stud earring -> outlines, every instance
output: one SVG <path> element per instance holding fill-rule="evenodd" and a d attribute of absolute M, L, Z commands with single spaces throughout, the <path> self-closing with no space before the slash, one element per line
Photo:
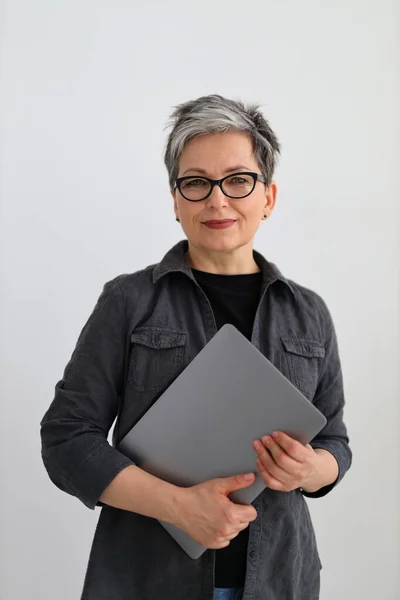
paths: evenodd
<path fill-rule="evenodd" d="M 176 218 L 176 221 L 179 222 L 180 222 L 179 218 Z"/>

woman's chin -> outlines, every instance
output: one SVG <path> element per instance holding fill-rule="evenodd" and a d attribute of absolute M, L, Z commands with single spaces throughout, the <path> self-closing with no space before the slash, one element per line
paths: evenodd
<path fill-rule="evenodd" d="M 231 252 L 243 245 L 234 237 L 222 236 L 218 239 L 211 239 L 209 238 L 200 240 L 200 244 L 205 250 L 213 252 Z"/>

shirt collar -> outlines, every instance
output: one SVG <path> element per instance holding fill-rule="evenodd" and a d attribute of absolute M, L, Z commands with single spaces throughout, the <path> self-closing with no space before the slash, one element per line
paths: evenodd
<path fill-rule="evenodd" d="M 187 240 L 182 240 L 169 250 L 162 260 L 155 267 L 153 271 L 153 282 L 156 283 L 164 276 L 172 272 L 181 272 L 185 274 L 190 278 L 194 280 L 194 276 L 188 263 L 186 253 L 188 248 L 188 244 Z M 286 284 L 293 293 L 295 293 L 292 283 L 282 275 L 278 268 L 272 263 L 266 260 L 263 255 L 256 251 L 253 251 L 253 255 L 256 262 L 260 268 L 263 274 L 263 282 L 262 286 L 264 290 L 270 284 L 279 280 Z"/>

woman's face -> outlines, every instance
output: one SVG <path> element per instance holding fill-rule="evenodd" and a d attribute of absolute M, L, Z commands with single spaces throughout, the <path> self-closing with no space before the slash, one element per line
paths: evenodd
<path fill-rule="evenodd" d="M 175 212 L 190 243 L 200 249 L 210 252 L 230 252 L 253 243 L 254 236 L 265 214 L 269 216 L 274 208 L 276 193 L 276 186 L 273 182 L 268 188 L 258 180 L 253 192 L 245 198 L 235 199 L 225 196 L 219 186 L 214 186 L 211 196 L 198 202 L 191 202 L 185 199 L 177 189 L 173 192 Z M 252 142 L 246 134 L 234 131 L 224 133 L 201 135 L 188 142 L 185 146 L 180 158 L 178 177 L 189 176 L 204 176 L 213 179 L 219 179 L 227 175 L 245 171 L 261 173 L 253 152 Z M 213 225 L 210 221 L 220 221 L 231 220 L 226 226 Z"/>

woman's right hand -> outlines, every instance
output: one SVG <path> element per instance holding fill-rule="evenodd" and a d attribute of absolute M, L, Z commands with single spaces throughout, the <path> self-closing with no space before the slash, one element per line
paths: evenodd
<path fill-rule="evenodd" d="M 252 505 L 243 505 L 232 502 L 227 496 L 233 491 L 248 487 L 254 482 L 256 475 L 252 474 L 251 479 L 246 480 L 243 474 L 225 478 L 218 478 L 187 488 L 182 488 L 182 503 L 180 508 L 177 526 L 188 534 L 191 538 L 207 548 L 214 549 L 220 549 L 228 546 L 231 540 L 235 538 L 239 532 L 248 527 L 249 523 L 257 518 L 257 512 Z"/>

